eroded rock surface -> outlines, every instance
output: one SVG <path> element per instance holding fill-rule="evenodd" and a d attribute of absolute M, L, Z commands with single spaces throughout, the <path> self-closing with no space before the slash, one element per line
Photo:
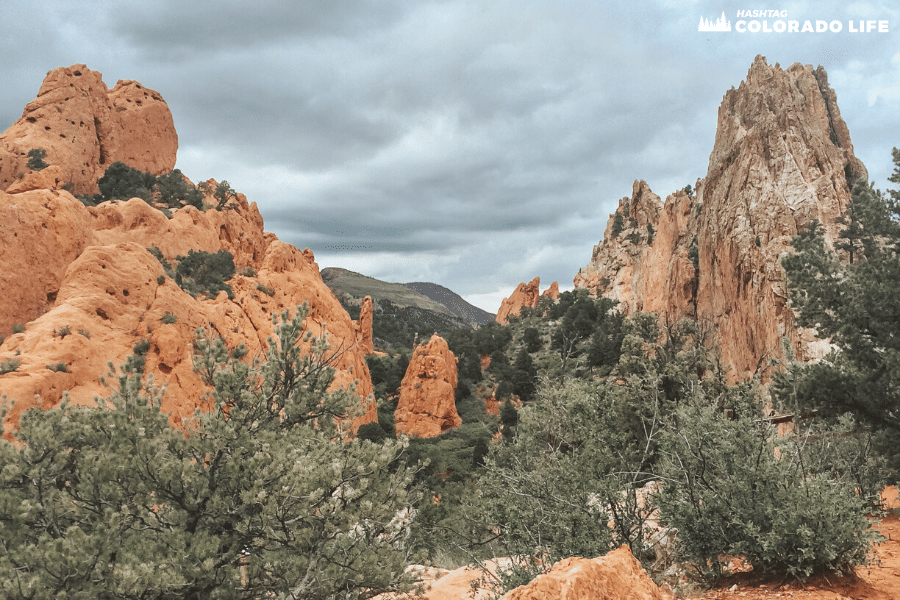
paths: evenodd
<path fill-rule="evenodd" d="M 427 343 L 416 347 L 401 384 L 398 404 L 395 414 L 395 430 L 411 437 L 434 437 L 462 423 L 455 406 L 455 391 L 457 384 L 457 359 L 449 349 L 447 342 L 435 333 Z"/>
<path fill-rule="evenodd" d="M 16 370 L 0 375 L 0 392 L 16 402 L 3 427 L 7 437 L 23 411 L 38 403 L 46 409 L 57 405 L 67 391 L 73 403 L 93 405 L 93 397 L 109 395 L 100 382 L 110 363 L 121 366 L 136 347 L 146 347 L 144 374 L 166 389 L 162 407 L 176 423 L 205 403 L 206 387 L 192 368 L 193 342 L 197 327 L 223 337 L 228 345 L 247 344 L 249 357 L 262 356 L 274 331 L 272 316 L 307 302 L 311 308 L 306 323 L 314 335 L 326 335 L 331 346 L 326 355 L 336 370 L 335 388 L 354 385 L 361 398 L 362 415 L 352 421 L 354 427 L 377 418 L 370 377 L 364 358 L 372 339 L 358 339 L 358 328 L 322 281 L 311 250 L 299 250 L 266 232 L 257 206 L 238 193 L 226 209 L 201 211 L 192 206 L 171 210 L 171 219 L 139 198 L 87 207 L 58 184 L 76 171 L 95 187 L 101 144 L 107 164 L 115 159 L 152 172 L 168 172 L 174 165 L 177 142 L 168 109 L 158 94 L 134 82 L 121 82 L 109 92 L 97 73 L 77 65 L 50 72 L 36 100 L 27 106 L 24 117 L 0 137 L 0 168 L 7 169 L 9 144 L 42 144 L 52 165 L 0 192 L 0 313 L 0 362 L 19 361 Z M 162 265 L 148 250 L 155 246 L 169 262 L 193 250 L 214 253 L 222 249 L 232 253 L 238 273 L 229 281 L 234 296 L 191 297 L 166 275 Z M 82 144 L 58 135 L 72 147 L 54 151 L 41 134 L 67 128 L 90 128 L 91 140 Z"/>
<path fill-rule="evenodd" d="M 112 90 L 108 89 L 100 73 L 89 69 L 82 63 L 65 68 L 57 68 L 47 74 L 35 99 L 26 106 L 21 117 L 0 137 L 0 189 L 13 192 L 66 186 L 73 193 L 96 193 L 98 180 L 112 163 L 120 161 L 139 170 L 160 174 L 170 172 L 175 166 L 178 140 L 169 108 L 159 93 L 134 81 L 119 81 Z M 46 151 L 44 162 L 56 169 L 43 175 L 31 175 L 42 172 L 28 168 L 28 151 L 39 148 Z M 53 181 L 47 181 L 52 172 Z"/>
<path fill-rule="evenodd" d="M 797 63 L 784 70 L 758 55 L 742 85 L 727 92 L 719 109 L 717 132 L 705 179 L 698 180 L 692 194 L 679 190 L 662 202 L 643 181 L 635 182 L 631 196 L 623 199 L 608 223 L 603 240 L 595 248 L 590 262 L 575 275 L 575 287 L 618 300 L 624 312 L 655 311 L 664 323 L 690 316 L 715 330 L 731 380 L 745 379 L 767 368 L 768 359 L 781 356 L 781 337 L 788 337 L 798 358 L 808 360 L 821 354 L 821 341 L 795 327 L 779 257 L 791 250 L 790 239 L 814 218 L 824 225 L 827 244 L 832 245 L 841 227 L 836 219 L 846 211 L 851 196 L 847 178 L 868 177 L 864 166 L 856 157 L 824 70 Z"/>
<path fill-rule="evenodd" d="M 535 307 L 540 296 L 539 288 L 540 282 L 540 277 L 535 277 L 532 281 L 527 284 L 523 282 L 519 284 L 508 298 L 504 298 L 498 311 L 495 322 L 503 324 L 507 323 L 508 317 L 511 315 L 515 316 L 520 314 L 522 308 L 531 308 Z"/>

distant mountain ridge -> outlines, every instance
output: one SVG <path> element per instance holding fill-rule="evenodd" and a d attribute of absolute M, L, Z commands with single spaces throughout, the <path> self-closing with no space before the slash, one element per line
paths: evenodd
<path fill-rule="evenodd" d="M 403 285 L 442 304 L 466 321 L 483 324 L 495 321 L 495 315 L 469 303 L 453 291 L 438 284 L 427 282 L 411 282 Z"/>
<path fill-rule="evenodd" d="M 360 299 L 368 295 L 375 301 L 387 300 L 401 307 L 412 306 L 462 320 L 471 325 L 478 325 L 494 320 L 494 315 L 468 303 L 457 294 L 446 288 L 437 284 L 425 282 L 417 282 L 405 284 L 386 282 L 342 268 L 328 267 L 321 270 L 322 279 L 338 299 L 345 299 L 349 298 Z"/>

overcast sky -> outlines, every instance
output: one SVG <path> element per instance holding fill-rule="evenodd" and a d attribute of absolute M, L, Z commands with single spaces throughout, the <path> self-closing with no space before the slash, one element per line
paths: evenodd
<path fill-rule="evenodd" d="M 268 229 L 294 245 L 313 249 L 320 267 L 339 266 L 392 282 L 431 281 L 448 287 L 492 313 L 518 283 L 540 275 L 543 289 L 556 279 L 565 290 L 602 235 L 608 216 L 636 179 L 644 179 L 661 198 L 705 175 L 714 137 L 718 106 L 729 87 L 740 85 L 757 53 L 785 68 L 794 62 L 825 66 L 858 155 L 879 187 L 888 187 L 892 146 L 900 146 L 900 5 L 895 1 L 792 1 L 602 2 L 598 0 L 405 0 L 258 0 L 254 2 L 175 0 L 147 2 L 0 0 L 0 131 L 17 120 L 50 69 L 80 63 L 100 72 L 111 89 L 118 79 L 133 79 L 160 92 L 170 107 L 179 136 L 178 167 L 193 180 L 225 179 L 258 204 Z M 785 16 L 763 18 L 771 29 L 777 20 L 840 21 L 840 33 L 739 33 L 737 11 L 761 8 L 787 11 Z M 731 32 L 699 33 L 699 18 L 717 19 L 724 10 Z M 862 20 L 888 20 L 888 33 L 850 33 Z"/>

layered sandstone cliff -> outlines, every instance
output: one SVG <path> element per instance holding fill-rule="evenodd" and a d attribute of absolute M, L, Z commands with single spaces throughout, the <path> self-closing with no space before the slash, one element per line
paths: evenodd
<path fill-rule="evenodd" d="M 603 241 L 595 247 L 591 260 L 575 277 L 575 286 L 619 301 L 623 311 L 653 311 L 669 324 L 682 317 L 692 317 L 715 330 L 724 362 L 733 381 L 765 371 L 769 359 L 781 355 L 781 337 L 787 336 L 801 360 L 820 356 L 824 345 L 809 332 L 795 328 L 779 257 L 791 250 L 790 241 L 813 218 L 824 225 L 827 244 L 832 244 L 841 227 L 837 220 L 846 210 L 851 197 L 848 180 L 868 177 L 864 166 L 854 155 L 846 124 L 841 117 L 824 69 L 796 64 L 784 70 L 758 56 L 740 86 L 727 92 L 719 109 L 717 132 L 706 176 L 691 194 L 680 190 L 662 202 L 644 182 L 635 182 L 631 196 L 622 200 L 608 223 Z"/>
<path fill-rule="evenodd" d="M 166 390 L 162 407 L 176 423 L 202 405 L 206 388 L 192 368 L 193 343 L 196 327 L 223 337 L 230 346 L 246 343 L 250 357 L 261 356 L 274 329 L 272 316 L 307 301 L 311 310 L 305 322 L 315 335 L 326 334 L 331 345 L 328 354 L 337 370 L 335 385 L 346 387 L 355 384 L 364 406 L 364 414 L 353 422 L 357 425 L 377 419 L 370 378 L 365 361 L 365 335 L 358 339 L 359 329 L 322 281 L 312 253 L 283 243 L 263 229 L 263 220 L 256 205 L 239 194 L 225 211 L 201 211 L 191 206 L 171 211 L 171 219 L 139 198 L 87 207 L 64 189 L 33 189 L 16 193 L 0 192 L 0 339 L 0 363 L 18 362 L 16 370 L 0 375 L 0 392 L 16 402 L 4 425 L 7 434 L 23 411 L 39 402 L 45 409 L 57 405 L 66 391 L 75 404 L 93 404 L 93 396 L 109 394 L 100 381 L 110 362 L 119 366 L 137 347 L 146 346 L 145 373 Z M 214 298 L 192 297 L 167 276 L 159 260 L 147 250 L 155 246 L 169 262 L 192 251 L 230 251 L 239 274 L 229 281 L 234 293 L 231 299 L 223 292 Z M 139 137 L 120 140 L 119 150 L 141 156 Z M 82 68 L 80 77 L 96 77 L 92 84 L 99 90 L 99 75 Z M 138 83 L 119 84 L 116 89 L 144 90 Z M 152 131 L 135 120 L 132 131 Z M 64 170 L 74 168 L 68 161 L 54 165 Z M 62 113 L 78 116 L 66 107 Z"/>
<path fill-rule="evenodd" d="M 503 324 L 507 323 L 509 316 L 518 316 L 521 312 L 522 308 L 534 308 L 541 296 L 547 296 L 553 300 L 557 300 L 559 296 L 559 291 L 558 282 L 554 282 L 542 295 L 539 290 L 540 282 L 540 277 L 535 277 L 532 281 L 527 284 L 523 282 L 519 284 L 508 298 L 504 298 L 499 309 L 495 320 L 498 323 Z"/>
<path fill-rule="evenodd" d="M 119 81 L 112 90 L 108 89 L 100 73 L 91 70 L 81 63 L 67 68 L 58 68 L 48 73 L 41 86 L 36 99 L 26 105 L 21 118 L 0 136 L 0 190 L 19 191 L 30 189 L 65 187 L 75 193 L 96 193 L 98 180 L 112 163 L 119 161 L 137 169 L 158 174 L 169 173 L 175 166 L 178 140 L 169 108 L 159 93 L 133 81 Z M 46 173 L 28 168 L 28 151 L 41 148 L 47 153 L 44 161 L 52 169 Z M 37 184 L 24 180 L 33 178 L 40 180 Z"/>
<path fill-rule="evenodd" d="M 461 419 L 456 411 L 455 400 L 455 392 L 457 384 L 457 359 L 450 350 L 446 341 L 435 333 L 427 343 L 416 347 L 401 384 L 398 404 L 395 414 L 395 428 L 397 432 L 413 437 L 434 437 L 461 424 Z"/>

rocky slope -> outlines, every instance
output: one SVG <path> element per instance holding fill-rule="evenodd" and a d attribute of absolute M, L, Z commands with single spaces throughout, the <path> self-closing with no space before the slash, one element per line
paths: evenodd
<path fill-rule="evenodd" d="M 837 219 L 845 212 L 851 197 L 848 179 L 868 177 L 864 166 L 854 155 L 847 127 L 842 119 L 824 69 L 795 64 L 785 70 L 758 56 L 740 86 L 727 92 L 719 109 L 717 132 L 705 179 L 696 181 L 696 190 L 675 192 L 662 201 L 642 180 L 635 183 L 630 197 L 623 198 L 608 222 L 603 240 L 595 247 L 590 261 L 575 277 L 575 286 L 619 301 L 624 312 L 655 311 L 664 324 L 689 316 L 715 332 L 732 381 L 766 371 L 768 359 L 782 355 L 780 338 L 788 337 L 798 358 L 808 360 L 820 357 L 828 347 L 811 332 L 795 328 L 779 257 L 791 250 L 790 239 L 814 218 L 825 226 L 827 244 L 831 245 L 840 229 Z"/>
<path fill-rule="evenodd" d="M 113 90 L 108 89 L 100 73 L 91 70 L 81 63 L 67 68 L 57 68 L 47 74 L 35 100 L 26 105 L 21 118 L 0 136 L 0 190 L 21 191 L 26 187 L 33 189 L 65 186 L 74 193 L 96 193 L 98 180 L 110 164 L 119 161 L 141 170 L 161 175 L 174 169 L 178 140 L 172 117 L 167 105 L 160 94 L 134 81 L 118 81 Z M 27 167 L 29 150 L 38 148 L 45 150 L 50 172 L 34 171 Z M 41 180 L 38 185 L 22 180 L 36 177 Z"/>
<path fill-rule="evenodd" d="M 455 392 L 457 384 L 457 359 L 449 349 L 447 342 L 435 333 L 427 343 L 416 347 L 400 386 L 399 399 L 395 414 L 395 430 L 411 437 L 435 437 L 448 430 L 460 426 L 462 421 L 457 412 L 455 402 Z"/>
<path fill-rule="evenodd" d="M 273 330 L 272 315 L 306 302 L 311 306 L 307 324 L 316 335 L 326 333 L 331 344 L 332 361 L 337 370 L 336 385 L 357 385 L 365 411 L 353 424 L 376 420 L 371 381 L 363 355 L 371 341 L 371 321 L 355 324 L 324 284 L 310 250 L 300 251 L 264 231 L 258 207 L 239 194 L 225 211 L 201 211 L 191 206 L 173 211 L 171 218 L 139 199 L 87 207 L 65 189 L 10 189 L 0 195 L 0 290 L 0 364 L 18 364 L 16 370 L 0 375 L 0 392 L 17 401 L 3 426 L 7 435 L 25 409 L 37 404 L 50 409 L 67 392 L 74 403 L 91 404 L 94 396 L 109 393 L 100 382 L 109 361 L 118 366 L 138 347 L 145 347 L 145 372 L 166 389 L 163 407 L 176 423 L 202 403 L 206 388 L 192 368 L 192 342 L 198 326 L 223 337 L 229 345 L 247 344 L 250 357 L 261 355 Z M 229 281 L 235 296 L 231 299 L 223 292 L 214 298 L 192 297 L 167 276 L 159 260 L 147 250 L 154 245 L 171 261 L 191 250 L 231 252 L 239 274 Z M 94 92 L 106 90 L 99 75 L 79 65 L 50 72 L 39 97 L 57 93 L 62 98 L 56 105 L 76 123 L 92 119 L 96 105 L 71 91 L 72 108 L 58 90 L 81 90 L 87 80 Z M 146 132 L 149 148 L 159 148 L 178 138 L 166 128 L 173 121 L 167 109 L 140 112 L 127 128 L 119 122 L 117 152 L 148 158 L 156 154 L 141 151 L 141 136 Z M 84 157 L 76 152 L 52 154 L 48 146 L 48 159 L 65 174 L 79 167 L 97 147 L 89 146 Z M 152 158 L 130 164 L 159 172 L 175 165 L 174 146 L 168 158 L 156 164 Z M 22 128 L 18 122 L 0 138 L 8 140 Z M 137 83 L 119 84 L 116 89 L 146 90 Z M 124 154 L 107 154 L 120 160 Z"/>

